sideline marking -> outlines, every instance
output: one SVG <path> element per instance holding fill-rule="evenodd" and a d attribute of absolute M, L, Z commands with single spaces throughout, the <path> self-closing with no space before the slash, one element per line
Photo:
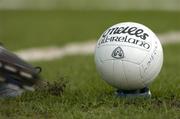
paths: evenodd
<path fill-rule="evenodd" d="M 78 43 L 71 43 L 66 45 L 62 47 L 58 47 L 54 46 L 41 48 L 34 48 L 26 49 L 19 51 L 15 52 L 18 56 L 27 61 L 48 61 L 56 59 L 58 59 L 62 58 L 66 56 L 79 55 L 84 55 L 93 54 L 95 48 L 96 42 L 95 40 L 91 41 Z M 174 43 L 180 42 L 180 32 L 171 32 L 167 33 L 158 35 L 158 37 L 163 45 L 165 44 Z"/>

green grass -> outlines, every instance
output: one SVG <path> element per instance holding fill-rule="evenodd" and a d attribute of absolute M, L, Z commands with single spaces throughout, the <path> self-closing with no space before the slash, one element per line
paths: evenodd
<path fill-rule="evenodd" d="M 156 33 L 160 33 L 164 32 L 180 30 L 180 12 L 155 11 L 67 11 L 9 11 L 4 11 L 0 10 L 0 41 L 4 43 L 7 47 L 13 50 L 32 47 L 47 46 L 52 45 L 61 46 L 69 42 L 84 41 L 93 39 L 97 39 L 107 28 L 117 23 L 124 21 L 131 21 L 138 22 L 144 24 L 152 29 Z"/>
<path fill-rule="evenodd" d="M 62 59 L 49 62 L 37 62 L 32 64 L 39 65 L 43 68 L 42 76 L 47 80 L 51 82 L 57 81 L 63 78 L 64 81 L 68 82 L 65 90 L 62 95 L 55 95 L 53 91 L 58 92 L 58 86 L 52 87 L 57 90 L 52 91 L 46 90 L 46 89 L 31 93 L 26 93 L 21 96 L 14 99 L 1 99 L 0 102 L 1 107 L 0 110 L 0 118 L 15 118 L 19 119 L 28 118 L 43 118 L 78 119 L 82 118 L 87 119 L 107 119 L 111 118 L 116 119 L 122 118 L 129 119 L 180 119 L 180 76 L 179 72 L 180 66 L 180 57 L 179 53 L 180 49 L 180 44 L 175 45 L 168 45 L 164 46 L 164 65 L 162 70 L 160 74 L 152 85 L 151 84 L 152 98 L 150 99 L 131 99 L 117 98 L 114 94 L 115 89 L 112 88 L 103 81 L 99 76 L 96 71 L 94 61 L 94 57 L 90 55 L 84 56 L 70 56 Z"/>
<path fill-rule="evenodd" d="M 33 62 L 34 65 L 38 65 L 43 68 L 42 77 L 52 83 L 56 81 L 61 81 L 61 79 L 68 83 L 62 95 L 62 91 L 59 85 L 52 85 L 48 88 L 42 89 L 32 93 L 28 92 L 19 97 L 11 99 L 0 99 L 0 118 L 14 118 L 18 119 L 31 118 L 61 118 L 65 119 L 78 118 L 76 119 L 82 118 L 89 119 L 87 118 L 107 119 L 111 118 L 140 119 L 180 119 L 180 76 L 179 72 L 180 66 L 180 57 L 179 53 L 180 49 L 180 44 L 164 45 L 164 53 L 165 59 L 163 68 L 160 74 L 151 86 L 151 90 L 153 95 L 151 99 L 123 99 L 115 97 L 114 93 L 115 89 L 106 84 L 97 74 L 94 62 L 94 58 L 92 55 L 82 56 L 71 56 L 56 60 L 47 62 L 42 61 L 40 62 Z M 157 33 L 180 30 L 180 12 L 150 11 L 0 11 L 0 41 L 4 43 L 6 47 L 10 48 L 12 50 L 16 50 L 24 48 L 55 45 L 60 46 L 70 42 L 84 41 L 98 38 L 103 31 L 108 27 L 116 23 L 124 21 L 133 21 L 145 24 Z M 57 94 L 59 90 L 61 94 Z"/>

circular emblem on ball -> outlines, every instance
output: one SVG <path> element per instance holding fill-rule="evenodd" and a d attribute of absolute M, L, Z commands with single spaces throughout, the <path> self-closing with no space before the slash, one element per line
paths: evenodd
<path fill-rule="evenodd" d="M 112 53 L 112 57 L 117 59 L 121 59 L 124 58 L 124 53 L 122 49 L 120 48 L 122 47 L 117 47 L 117 49 L 116 47 Z"/>

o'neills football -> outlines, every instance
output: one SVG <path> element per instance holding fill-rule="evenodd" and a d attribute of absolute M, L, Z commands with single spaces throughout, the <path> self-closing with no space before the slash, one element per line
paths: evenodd
<path fill-rule="evenodd" d="M 143 25 L 138 23 L 128 22 L 123 22 L 125 23 L 120 23 L 113 26 L 109 28 L 102 34 L 97 43 L 95 50 L 95 61 L 97 69 L 100 74 L 105 81 L 109 84 L 119 89 L 126 90 L 131 90 L 142 89 L 149 86 L 149 84 L 153 82 L 153 81 L 159 73 L 161 69 L 163 62 L 163 52 L 161 44 L 158 38 L 157 37 L 150 29 Z"/>

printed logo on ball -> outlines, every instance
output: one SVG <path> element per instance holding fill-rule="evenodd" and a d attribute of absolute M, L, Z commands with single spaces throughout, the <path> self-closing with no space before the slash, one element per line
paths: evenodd
<path fill-rule="evenodd" d="M 143 30 L 143 29 L 131 26 L 127 26 L 125 27 L 116 27 L 110 28 L 105 32 L 104 33 L 101 38 L 101 40 L 98 44 L 99 46 L 103 44 L 115 42 L 120 42 L 127 43 L 132 45 L 136 45 L 137 46 L 145 49 L 148 50 L 151 48 L 151 44 L 146 41 L 146 40 L 149 36 L 150 35 Z M 136 37 L 133 37 L 134 36 Z"/>
<path fill-rule="evenodd" d="M 121 47 L 117 47 L 117 49 L 116 47 L 112 53 L 112 57 L 117 59 L 121 59 L 124 58 L 124 53 Z"/>

